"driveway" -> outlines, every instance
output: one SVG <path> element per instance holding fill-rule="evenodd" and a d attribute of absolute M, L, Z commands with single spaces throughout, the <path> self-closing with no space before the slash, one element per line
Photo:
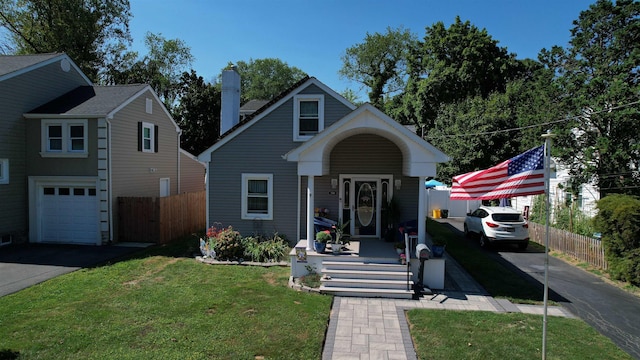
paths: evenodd
<path fill-rule="evenodd" d="M 16 292 L 33 285 L 72 271 L 116 261 L 140 251 L 140 247 L 122 245 L 102 246 L 53 245 L 28 244 L 0 248 L 0 297 Z"/>
<path fill-rule="evenodd" d="M 551 300 L 553 291 L 560 296 L 557 300 L 561 305 L 589 324 L 602 334 L 608 337 L 619 347 L 634 357 L 640 360 L 640 298 L 605 282 L 598 277 L 574 266 L 568 264 L 550 255 L 549 260 L 549 291 Z M 520 251 L 513 247 L 502 247 L 491 250 L 485 250 L 491 257 L 508 265 L 516 267 L 521 275 L 543 286 L 544 280 L 544 267 L 545 253 L 532 250 Z M 450 225 L 462 236 L 464 218 L 440 219 Z"/>

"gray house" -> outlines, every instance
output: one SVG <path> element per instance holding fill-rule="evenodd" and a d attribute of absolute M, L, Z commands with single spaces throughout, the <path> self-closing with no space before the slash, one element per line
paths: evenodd
<path fill-rule="evenodd" d="M 94 86 L 66 54 L 48 54 L 25 56 L 0 56 L 0 99 L 2 106 L 0 122 L 0 160 L 4 181 L 0 183 L 0 234 L 9 241 L 16 237 L 28 237 L 30 242 L 100 245 L 117 239 L 117 196 L 167 196 L 181 193 L 181 160 L 199 164 L 179 149 L 180 130 L 153 90 L 147 85 Z M 202 171 L 194 176 L 204 180 L 204 167 Z"/>
<path fill-rule="evenodd" d="M 303 246 L 311 252 L 314 235 L 314 217 L 319 212 L 332 219 L 350 223 L 348 232 L 365 247 L 367 239 L 379 239 L 384 235 L 385 220 L 382 215 L 385 206 L 392 198 L 400 205 L 401 221 L 426 219 L 424 207 L 424 178 L 436 176 L 436 163 L 448 161 L 447 156 L 412 132 L 369 104 L 356 107 L 340 95 L 313 77 L 305 78 L 251 114 L 242 118 L 239 111 L 240 79 L 234 70 L 223 71 L 222 88 L 221 134 L 218 142 L 197 157 L 208 167 L 207 200 L 207 225 L 232 226 L 243 235 L 280 233 L 286 235 L 291 244 Z M 424 221 L 417 221 L 419 241 L 425 242 Z"/>

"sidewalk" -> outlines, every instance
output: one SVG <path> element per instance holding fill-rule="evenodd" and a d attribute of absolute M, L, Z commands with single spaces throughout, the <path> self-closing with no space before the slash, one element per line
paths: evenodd
<path fill-rule="evenodd" d="M 328 360 L 367 360 L 372 359 L 406 360 L 417 359 L 404 312 L 408 309 L 416 308 L 503 312 L 518 312 L 543 315 L 543 306 L 513 304 L 505 299 L 494 299 L 451 258 L 446 255 L 446 271 L 445 290 L 435 291 L 433 295 L 426 295 L 419 300 L 402 300 L 392 299 L 335 297 L 332 309 L 322 358 Z M 549 306 L 547 312 L 549 316 L 575 317 L 570 313 L 559 306 Z"/>

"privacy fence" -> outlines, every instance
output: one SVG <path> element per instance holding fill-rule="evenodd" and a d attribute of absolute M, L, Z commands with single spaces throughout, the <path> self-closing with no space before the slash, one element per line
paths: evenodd
<path fill-rule="evenodd" d="M 600 240 L 581 235 L 570 233 L 570 232 L 549 227 L 549 249 L 561 252 L 598 268 L 607 269 L 607 262 L 605 258 L 604 249 Z M 530 240 L 543 245 L 545 244 L 546 237 L 545 236 L 546 226 L 537 223 L 529 222 L 529 226 Z"/>
<path fill-rule="evenodd" d="M 206 191 L 187 193 L 166 197 L 118 197 L 118 241 L 147 242 L 164 244 L 183 236 L 205 229 L 206 225 Z"/>

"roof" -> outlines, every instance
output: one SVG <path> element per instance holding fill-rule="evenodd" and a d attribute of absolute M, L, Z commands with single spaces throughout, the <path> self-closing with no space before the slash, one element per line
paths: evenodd
<path fill-rule="evenodd" d="M 122 104 L 135 95 L 149 86 L 141 84 L 135 85 L 97 86 L 81 86 L 29 112 L 28 114 L 62 115 L 69 116 L 96 116 L 105 117 L 110 114 Z"/>
<path fill-rule="evenodd" d="M 266 100 L 251 100 L 247 102 L 247 103 L 240 107 L 240 112 L 243 113 L 250 113 L 255 111 L 261 108 L 270 101 Z"/>
<path fill-rule="evenodd" d="M 62 53 L 48 53 L 46 54 L 18 55 L 0 55 L 0 81 L 2 81 L 27 72 L 52 63 L 56 61 L 61 61 L 61 65 L 67 71 L 73 67 L 86 81 L 88 85 L 92 84 L 90 80 L 84 74 L 66 54 Z"/>

